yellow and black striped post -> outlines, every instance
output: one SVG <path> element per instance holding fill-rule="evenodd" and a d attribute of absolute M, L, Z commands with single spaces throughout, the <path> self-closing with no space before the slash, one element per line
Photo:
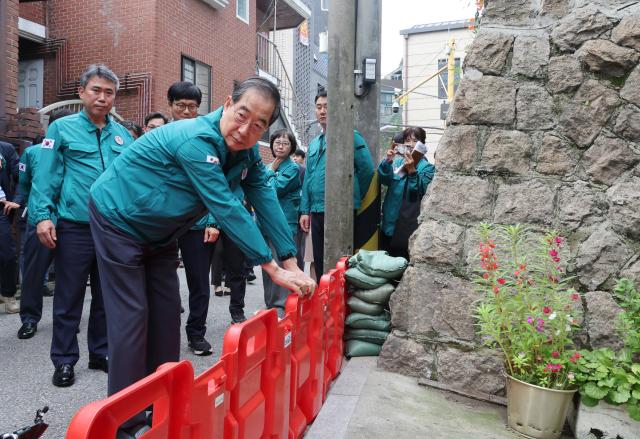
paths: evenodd
<path fill-rule="evenodd" d="M 378 180 L 378 173 L 375 171 L 367 191 L 360 207 L 357 212 L 354 224 L 354 253 L 360 249 L 371 250 L 377 250 L 379 247 L 379 230 L 381 201 L 380 186 Z"/>

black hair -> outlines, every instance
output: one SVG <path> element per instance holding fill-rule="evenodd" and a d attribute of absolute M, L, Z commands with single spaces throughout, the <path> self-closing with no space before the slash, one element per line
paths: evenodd
<path fill-rule="evenodd" d="M 201 103 L 202 97 L 202 93 L 200 89 L 194 84 L 190 82 L 184 81 L 179 81 L 172 84 L 168 90 L 167 94 L 167 98 L 170 104 L 175 101 L 183 99 L 195 100 L 199 106 Z"/>
<path fill-rule="evenodd" d="M 314 103 L 321 97 L 327 97 L 327 92 L 326 88 L 322 87 L 319 87 L 317 93 L 315 97 Z"/>
<path fill-rule="evenodd" d="M 270 98 L 274 103 L 274 110 L 269 121 L 269 125 L 272 125 L 280 116 L 281 97 L 278 88 L 270 81 L 261 77 L 254 76 L 235 84 L 231 97 L 233 103 L 238 102 L 247 91 L 251 89 L 256 89 L 266 97 Z"/>
<path fill-rule="evenodd" d="M 142 136 L 143 132 L 142 128 L 137 124 L 135 122 L 128 120 L 124 120 L 126 121 L 121 121 L 120 124 L 128 130 L 130 130 L 134 132 L 137 138 L 141 136 Z"/>
<path fill-rule="evenodd" d="M 149 113 L 144 119 L 144 127 L 148 124 L 150 120 L 159 118 L 163 120 L 164 124 L 168 124 L 168 120 L 167 117 L 163 114 L 159 112 L 152 112 L 154 113 Z"/>
<path fill-rule="evenodd" d="M 395 133 L 392 140 L 392 142 L 398 144 L 403 144 L 405 140 L 405 135 L 403 131 Z"/>
<path fill-rule="evenodd" d="M 73 111 L 67 108 L 62 108 L 52 112 L 49 118 L 48 124 L 50 125 L 56 120 L 70 115 L 75 114 Z"/>
<path fill-rule="evenodd" d="M 294 155 L 301 157 L 303 160 L 306 156 L 306 155 L 305 151 L 299 148 L 298 149 L 297 148 L 293 154 Z"/>
<path fill-rule="evenodd" d="M 426 133 L 424 129 L 419 127 L 408 127 L 410 128 L 406 128 L 403 132 L 404 136 L 404 141 L 410 137 L 413 136 L 418 140 L 423 143 L 425 143 L 426 139 Z"/>
<path fill-rule="evenodd" d="M 281 137 L 286 136 L 288 137 L 290 143 L 290 147 L 289 156 L 293 155 L 297 150 L 297 142 L 294 135 L 286 129 L 280 129 L 271 134 L 270 139 L 270 148 L 273 156 L 276 157 L 274 151 L 273 147 L 275 140 Z"/>

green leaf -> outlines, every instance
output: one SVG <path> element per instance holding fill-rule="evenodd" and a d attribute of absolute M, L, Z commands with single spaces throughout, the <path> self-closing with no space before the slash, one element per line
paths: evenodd
<path fill-rule="evenodd" d="M 598 405 L 599 401 L 598 399 L 590 398 L 590 397 L 586 395 L 581 393 L 581 403 L 586 406 L 589 407 L 593 407 Z"/>
<path fill-rule="evenodd" d="M 634 420 L 640 422 L 640 406 L 636 405 L 627 405 L 627 409 L 630 417 Z"/>
<path fill-rule="evenodd" d="M 584 390 L 584 394 L 589 397 L 598 400 L 602 399 L 608 394 L 608 389 L 599 388 L 594 382 L 590 382 L 585 385 Z"/>
<path fill-rule="evenodd" d="M 633 389 L 631 393 L 632 397 L 636 399 L 640 400 L 640 389 Z"/>
<path fill-rule="evenodd" d="M 608 393 L 608 397 L 615 403 L 620 404 L 622 404 L 628 401 L 631 396 L 630 392 L 627 390 L 613 390 Z"/>
<path fill-rule="evenodd" d="M 616 381 L 615 378 L 611 377 L 607 378 L 609 379 L 604 379 L 597 382 L 599 383 L 597 383 L 599 387 L 606 387 L 610 388 L 614 387 Z"/>
<path fill-rule="evenodd" d="M 639 363 L 635 363 L 631 365 L 631 370 L 635 375 L 639 375 L 640 377 L 640 365 Z"/>

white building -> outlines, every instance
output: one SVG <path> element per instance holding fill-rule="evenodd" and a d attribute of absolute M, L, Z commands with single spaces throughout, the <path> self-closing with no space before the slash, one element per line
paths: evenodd
<path fill-rule="evenodd" d="M 417 25 L 399 32 L 405 39 L 403 67 L 403 85 L 404 91 L 410 90 L 418 85 L 441 68 L 447 65 L 449 43 L 452 38 L 455 42 L 456 76 L 456 90 L 462 71 L 461 67 L 468 45 L 472 42 L 474 35 L 473 31 L 469 30 L 470 22 L 466 20 L 452 21 Z M 427 133 L 427 146 L 436 147 L 442 135 L 445 124 L 446 113 L 448 109 L 447 92 L 448 73 L 446 69 L 441 74 L 419 86 L 411 93 L 403 107 L 403 123 L 407 126 L 416 126 L 423 127 Z"/>

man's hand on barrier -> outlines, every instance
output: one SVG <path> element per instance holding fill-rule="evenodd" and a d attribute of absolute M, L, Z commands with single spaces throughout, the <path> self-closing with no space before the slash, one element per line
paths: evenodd
<path fill-rule="evenodd" d="M 302 214 L 300 217 L 299 223 L 302 230 L 306 233 L 308 233 L 310 228 L 310 219 L 309 215 Z"/>
<path fill-rule="evenodd" d="M 260 265 L 267 273 L 274 283 L 290 290 L 301 296 L 309 295 L 315 289 L 315 282 L 303 273 L 296 267 L 297 271 L 290 271 L 280 267 L 272 260 L 271 262 Z"/>
<path fill-rule="evenodd" d="M 46 247 L 52 249 L 56 247 L 56 241 L 57 239 L 55 226 L 51 220 L 43 220 L 37 224 L 37 235 L 41 243 Z"/>
<path fill-rule="evenodd" d="M 305 274 L 299 267 L 297 263 L 297 259 L 294 257 L 282 261 L 284 269 L 294 274 L 307 286 L 302 288 L 303 293 L 302 296 L 311 295 L 317 286 L 314 280 Z"/>

